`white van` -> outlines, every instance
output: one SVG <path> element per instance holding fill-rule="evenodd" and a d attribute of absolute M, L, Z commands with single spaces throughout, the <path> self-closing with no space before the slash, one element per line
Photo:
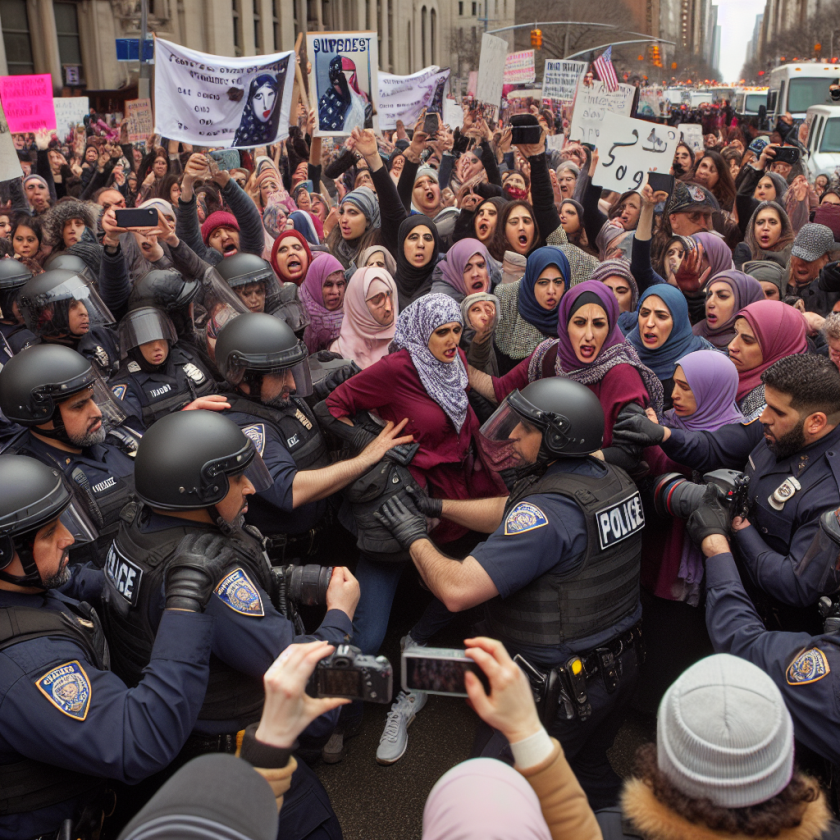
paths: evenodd
<path fill-rule="evenodd" d="M 807 166 L 807 173 L 811 182 L 819 174 L 833 175 L 840 165 L 840 105 L 825 105 L 812 105 L 808 110 L 805 122 L 807 128 L 807 138 L 804 143 L 808 151 Z"/>
<path fill-rule="evenodd" d="M 733 104 L 736 115 L 741 118 L 753 116 L 758 116 L 761 106 L 767 107 L 768 95 L 768 89 L 756 87 L 738 87 L 735 93 L 735 99 Z"/>
<path fill-rule="evenodd" d="M 789 111 L 795 119 L 804 119 L 809 106 L 825 103 L 828 98 L 828 89 L 831 83 L 840 77 L 840 68 L 836 65 L 812 63 L 797 63 L 780 66 L 771 70 L 767 107 L 771 128 L 778 118 Z"/>

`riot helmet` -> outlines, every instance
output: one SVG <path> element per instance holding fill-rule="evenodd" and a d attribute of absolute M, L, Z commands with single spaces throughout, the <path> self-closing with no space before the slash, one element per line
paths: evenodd
<path fill-rule="evenodd" d="M 252 313 L 235 318 L 224 326 L 219 333 L 216 345 L 216 361 L 218 368 L 228 382 L 241 390 L 243 384 L 248 386 L 247 396 L 268 405 L 286 405 L 290 394 L 305 398 L 312 393 L 312 383 L 308 360 L 308 352 L 304 343 L 298 339 L 288 325 L 270 315 Z"/>
<path fill-rule="evenodd" d="M 809 547 L 795 569 L 796 577 L 802 577 L 811 566 L 816 564 L 821 568 L 819 572 L 819 579 L 816 585 L 822 591 L 834 591 L 836 586 L 828 586 L 830 575 L 836 580 L 840 577 L 840 508 L 824 512 L 819 519 L 819 528 L 813 538 Z M 769 501 L 774 504 L 774 496 Z"/>
<path fill-rule="evenodd" d="M 58 404 L 78 394 L 88 391 L 102 414 L 102 438 L 108 430 L 121 424 L 127 417 L 110 391 L 94 370 L 89 360 L 70 348 L 54 344 L 40 344 L 26 349 L 11 358 L 0 372 L 0 409 L 9 420 L 30 428 L 36 427 L 39 435 L 76 446 L 80 445 L 69 438 Z M 41 428 L 53 420 L 54 430 Z"/>
<path fill-rule="evenodd" d="M 604 413 L 598 398 L 586 386 L 564 377 L 548 377 L 529 384 L 522 391 L 514 390 L 484 424 L 479 432 L 488 441 L 503 444 L 518 425 L 537 427 L 542 433 L 542 442 L 538 459 L 544 463 L 559 457 L 583 457 L 601 449 L 604 431 Z"/>
<path fill-rule="evenodd" d="M 299 296 L 299 287 L 294 283 L 284 283 L 280 290 L 276 305 L 269 309 L 267 302 L 266 312 L 281 320 L 289 326 L 298 338 L 302 339 L 306 328 L 311 322 L 310 316 Z"/>
<path fill-rule="evenodd" d="M 115 326 L 115 319 L 94 288 L 77 272 L 60 269 L 45 272 L 29 280 L 19 293 L 18 305 L 28 328 L 38 336 L 47 339 L 67 337 L 80 340 L 94 326 Z"/>
<path fill-rule="evenodd" d="M 280 285 L 269 262 L 254 254 L 239 252 L 223 260 L 216 266 L 216 270 L 221 277 L 237 295 L 249 312 L 271 312 L 279 302 Z"/>
<path fill-rule="evenodd" d="M 259 493 L 272 485 L 271 477 L 253 443 L 233 421 L 218 412 L 201 410 L 174 413 L 163 417 L 150 427 L 141 440 L 135 460 L 135 494 L 146 504 L 152 507 L 170 511 L 208 509 L 219 527 L 227 531 L 231 524 L 222 519 L 215 506 L 227 497 L 230 487 L 230 478 L 244 473 Z"/>
<path fill-rule="evenodd" d="M 165 312 L 155 307 L 148 306 L 132 310 L 125 315 L 119 324 L 119 342 L 123 360 L 128 358 L 136 362 L 147 373 L 155 372 L 166 362 L 169 352 L 178 339 L 174 325 Z M 167 342 L 167 350 L 163 358 L 156 362 L 147 358 L 142 349 L 143 345 L 161 340 Z"/>
<path fill-rule="evenodd" d="M 0 309 L 4 321 L 17 323 L 19 319 L 14 311 L 14 305 L 18 298 L 21 289 L 33 276 L 32 272 L 19 261 L 14 259 L 1 259 L 0 264 Z"/>
<path fill-rule="evenodd" d="M 42 587 L 44 582 L 35 560 L 35 541 L 38 530 L 59 518 L 77 543 L 96 540 L 96 530 L 82 507 L 76 502 L 65 478 L 59 470 L 29 457 L 3 454 L 0 458 L 0 579 L 16 585 Z M 23 567 L 24 575 L 14 575 L 7 571 L 17 553 Z M 60 576 L 61 564 L 47 585 L 60 585 L 67 581 Z"/>
<path fill-rule="evenodd" d="M 134 284 L 128 300 L 129 309 L 152 306 L 162 309 L 169 313 L 187 307 L 200 294 L 200 285 L 198 281 L 185 279 L 176 269 L 153 269 L 138 279 Z"/>
<path fill-rule="evenodd" d="M 82 276 L 88 284 L 97 287 L 97 278 L 91 269 L 83 259 L 75 254 L 64 252 L 58 252 L 49 257 L 45 264 L 45 270 L 64 270 L 71 271 Z"/>

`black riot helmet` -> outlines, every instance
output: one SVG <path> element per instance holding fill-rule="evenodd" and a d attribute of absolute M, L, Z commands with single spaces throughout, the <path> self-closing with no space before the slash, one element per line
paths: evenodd
<path fill-rule="evenodd" d="M 19 261 L 11 258 L 0 260 L 0 308 L 4 320 L 10 322 L 17 322 L 13 307 L 18 297 L 20 290 L 33 276 L 32 272 Z"/>
<path fill-rule="evenodd" d="M 187 280 L 177 271 L 173 269 L 152 269 L 135 282 L 128 300 L 128 308 L 133 309 L 148 306 L 154 306 L 169 312 L 185 307 L 197 297 L 200 291 L 200 283 L 195 280 Z"/>
<path fill-rule="evenodd" d="M 563 377 L 549 377 L 532 382 L 521 391 L 515 389 L 482 427 L 481 434 L 489 440 L 499 442 L 508 440 L 512 431 L 521 423 L 528 424 L 541 430 L 543 435 L 540 457 L 544 461 L 560 457 L 583 457 L 601 449 L 604 430 L 604 413 L 598 398 L 584 385 Z"/>
<path fill-rule="evenodd" d="M 58 252 L 49 257 L 45 264 L 45 269 L 50 271 L 55 270 L 64 270 L 71 271 L 84 277 L 89 284 L 96 286 L 97 280 L 89 266 L 82 258 L 75 254 L 63 252 Z"/>
<path fill-rule="evenodd" d="M 89 542 L 96 538 L 96 532 L 86 514 L 75 502 L 66 480 L 60 471 L 29 457 L 3 454 L 0 458 L 0 579 L 21 586 L 41 586 L 42 580 L 33 555 L 36 533 L 45 525 L 59 518 L 77 542 Z M 24 575 L 14 575 L 6 571 L 16 552 L 24 569 Z"/>
<path fill-rule="evenodd" d="M 274 272 L 269 262 L 254 254 L 240 252 L 223 260 L 215 267 L 219 275 L 239 296 L 248 307 L 248 303 L 244 295 L 245 289 L 256 284 L 260 284 L 265 294 L 265 302 L 262 310 L 250 310 L 269 312 L 278 302 L 280 291 L 280 285 Z"/>
<path fill-rule="evenodd" d="M 235 318 L 224 325 L 218 335 L 215 351 L 216 363 L 220 371 L 227 381 L 235 386 L 247 384 L 250 398 L 268 403 L 267 399 L 261 399 L 263 381 L 265 376 L 284 377 L 288 382 L 288 389 L 300 397 L 306 397 L 313 392 L 306 345 L 298 339 L 287 324 L 270 315 L 255 313 L 249 313 Z"/>
<path fill-rule="evenodd" d="M 229 528 L 214 507 L 225 498 L 230 488 L 229 478 L 244 473 L 259 493 L 272 485 L 271 477 L 253 443 L 233 421 L 216 411 L 194 410 L 164 416 L 150 427 L 139 444 L 134 467 L 135 492 L 142 501 L 152 507 L 171 511 L 208 509 L 222 530 Z"/>

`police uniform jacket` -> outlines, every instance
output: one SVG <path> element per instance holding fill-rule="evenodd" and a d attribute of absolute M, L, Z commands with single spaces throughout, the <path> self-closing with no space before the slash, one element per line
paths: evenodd
<path fill-rule="evenodd" d="M 19 765 L 11 771 L 14 782 L 22 780 L 25 766 L 47 789 L 45 806 L 30 807 L 33 790 L 16 790 L 5 778 L 0 793 L 0 836 L 12 840 L 30 838 L 56 831 L 64 818 L 74 817 L 100 786 L 103 777 L 134 784 L 169 765 L 191 732 L 206 690 L 213 623 L 211 616 L 181 612 L 166 612 L 162 622 L 142 684 L 130 690 L 101 660 L 105 647 L 86 642 L 71 635 L 50 635 L 20 640 L 0 649 L 0 765 Z M 76 627 L 89 628 L 76 598 L 93 601 L 101 585 L 102 572 L 82 569 L 61 592 L 55 590 L 34 594 L 0 590 L 0 626 L 9 619 L 9 608 L 64 613 Z M 63 768 L 63 775 L 50 768 Z"/>
<path fill-rule="evenodd" d="M 753 420 L 748 424 L 732 424 L 711 432 L 694 432 L 672 429 L 670 438 L 661 445 L 664 452 L 675 461 L 704 472 L 722 467 L 741 469 L 750 477 L 749 496 L 752 506 L 749 520 L 752 526 L 735 533 L 733 539 L 739 558 L 758 587 L 781 603 L 796 607 L 804 607 L 815 603 L 822 594 L 834 591 L 840 586 L 840 573 L 832 572 L 821 587 L 824 567 L 814 564 L 797 574 L 797 569 L 819 527 L 819 515 L 840 505 L 840 427 L 789 457 L 778 461 L 764 442 L 762 424 Z"/>
<path fill-rule="evenodd" d="M 53 343 L 69 346 L 91 361 L 97 371 L 106 380 L 119 369 L 120 354 L 116 336 L 113 330 L 100 324 L 92 327 L 80 340 L 50 340 L 38 339 L 38 343 Z"/>
<path fill-rule="evenodd" d="M 24 325 L 17 323 L 12 324 L 4 322 L 0 322 L 0 333 L 11 351 L 11 355 L 14 355 L 33 344 L 37 343 L 37 337 L 28 329 Z"/>

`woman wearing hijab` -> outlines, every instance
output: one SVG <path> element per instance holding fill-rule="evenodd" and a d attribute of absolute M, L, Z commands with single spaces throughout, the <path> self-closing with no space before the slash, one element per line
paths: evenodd
<path fill-rule="evenodd" d="M 763 201 L 758 203 L 747 225 L 744 242 L 737 245 L 734 252 L 734 264 L 739 267 L 749 260 L 773 260 L 785 268 L 789 261 L 795 235 L 787 214 L 778 203 L 771 201 Z"/>
<path fill-rule="evenodd" d="M 251 147 L 267 145 L 276 141 L 281 111 L 282 92 L 278 75 L 260 74 L 251 81 L 243 114 L 231 147 Z"/>
<path fill-rule="evenodd" d="M 684 295 L 678 289 L 666 284 L 660 284 L 649 289 L 640 296 L 637 325 L 627 336 L 628 342 L 635 348 L 642 363 L 650 369 L 662 383 L 665 396 L 665 409 L 671 408 L 672 380 L 678 358 L 697 350 L 713 348 L 709 342 L 693 333 L 688 314 L 688 309 Z"/>
<path fill-rule="evenodd" d="M 398 289 L 398 303 L 400 311 L 431 291 L 433 275 L 440 251 L 441 243 L 435 224 L 424 215 L 412 215 L 403 220 L 399 227 L 396 257 L 397 270 L 394 278 Z"/>
<path fill-rule="evenodd" d="M 466 296 L 461 303 L 461 309 L 464 325 L 461 346 L 465 350 L 469 366 L 492 376 L 498 376 L 498 363 L 493 344 L 493 336 L 498 322 L 499 300 L 495 295 L 487 293 L 477 293 Z M 470 340 L 466 342 L 465 337 L 468 331 L 471 335 Z"/>
<path fill-rule="evenodd" d="M 330 345 L 329 350 L 355 362 L 361 369 L 366 369 L 388 354 L 390 344 L 395 332 L 397 289 L 392 276 L 387 270 L 375 266 L 362 268 L 356 271 L 347 287 L 343 304 L 344 316 L 338 338 Z"/>
<path fill-rule="evenodd" d="M 367 248 L 359 255 L 358 268 L 371 267 L 377 267 L 385 269 L 393 279 L 397 267 L 395 259 L 390 253 L 384 245 L 375 245 Z"/>
<path fill-rule="evenodd" d="M 748 423 L 760 414 L 764 406 L 764 387 L 760 375 L 779 359 L 795 354 L 808 352 L 806 322 L 799 310 L 779 301 L 763 300 L 751 304 L 739 312 L 735 324 L 736 334 L 728 346 L 729 357 L 738 370 L 739 382 L 736 398 L 738 406 Z"/>
<path fill-rule="evenodd" d="M 494 339 L 501 375 L 506 374 L 531 355 L 538 345 L 547 339 L 557 337 L 557 308 L 563 296 L 569 289 L 570 266 L 565 254 L 557 247 L 547 246 L 537 250 L 528 257 L 524 277 L 519 281 L 499 285 L 495 291 L 499 301 L 499 318 Z"/>
<path fill-rule="evenodd" d="M 310 322 L 304 333 L 304 341 L 310 354 L 326 349 L 339 335 L 344 315 L 343 305 L 347 283 L 343 268 L 337 259 L 330 254 L 320 253 L 314 257 L 304 280 L 300 287 L 300 299 L 309 315 Z"/>
<path fill-rule="evenodd" d="M 782 299 L 783 291 L 786 284 L 786 270 L 773 260 L 761 260 L 759 261 L 749 261 L 743 264 L 743 272 L 755 278 L 762 287 L 766 299 L 778 301 Z"/>
<path fill-rule="evenodd" d="M 589 279 L 603 283 L 612 289 L 619 307 L 619 326 L 624 334 L 632 330 L 636 320 L 635 312 L 639 299 L 639 288 L 627 262 L 621 259 L 616 259 L 600 262 Z"/>
<path fill-rule="evenodd" d="M 295 230 L 301 234 L 306 240 L 310 246 L 320 246 L 320 240 L 315 223 L 311 214 L 302 210 L 298 210 L 291 213 L 289 217 L 293 224 Z"/>
<path fill-rule="evenodd" d="M 361 251 L 373 244 L 378 244 L 376 241 L 381 223 L 380 206 L 375 193 L 369 187 L 360 187 L 347 194 L 339 205 L 339 222 L 332 230 L 327 238 L 327 244 L 330 250 L 346 268 L 353 262 Z"/>
<path fill-rule="evenodd" d="M 759 160 L 760 168 L 753 164 L 743 166 L 737 180 L 737 192 L 735 206 L 742 235 L 746 235 L 747 225 L 760 202 L 771 201 L 784 208 L 788 186 L 784 177 L 777 173 L 769 170 L 770 160 L 763 152 Z"/>
<path fill-rule="evenodd" d="M 318 106 L 319 126 L 320 130 L 338 131 L 347 134 L 354 128 L 362 128 L 367 120 L 372 114 L 372 106 L 366 93 L 360 89 L 357 78 L 355 64 L 351 59 L 338 55 L 330 60 L 328 71 L 331 85 L 322 96 Z M 349 80 L 345 73 L 349 73 Z"/>
<path fill-rule="evenodd" d="M 459 303 L 467 296 L 490 291 L 493 284 L 491 277 L 494 267 L 489 253 L 483 244 L 474 239 L 463 239 L 456 243 L 437 264 L 434 274 L 431 293 L 447 294 Z M 498 281 L 501 273 L 495 272 Z"/>
<path fill-rule="evenodd" d="M 717 349 L 725 350 L 735 334 L 734 324 L 740 310 L 752 303 L 766 298 L 764 292 L 757 280 L 746 274 L 739 271 L 730 270 L 717 274 L 708 280 L 705 287 L 706 293 L 705 318 L 693 326 L 693 333 L 704 338 Z"/>
<path fill-rule="evenodd" d="M 271 265 L 281 282 L 290 282 L 300 286 L 306 276 L 313 259 L 311 251 L 305 238 L 297 230 L 287 230 L 281 232 L 273 244 L 270 261 Z"/>

